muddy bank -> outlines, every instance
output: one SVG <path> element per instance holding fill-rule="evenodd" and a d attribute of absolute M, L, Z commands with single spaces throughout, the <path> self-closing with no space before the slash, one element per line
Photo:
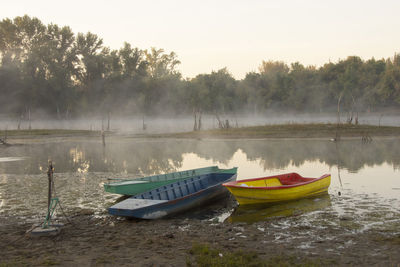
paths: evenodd
<path fill-rule="evenodd" d="M 291 259 L 286 264 L 312 263 L 317 265 L 362 266 L 397 266 L 400 262 L 400 234 L 387 236 L 385 231 L 370 230 L 357 234 L 348 234 L 346 228 L 334 227 L 324 227 L 320 224 L 301 225 L 297 222 L 308 214 L 286 217 L 275 217 L 268 220 L 251 223 L 233 222 L 222 218 L 225 212 L 232 212 L 235 204 L 229 201 L 224 207 L 217 208 L 211 213 L 201 210 L 169 219 L 148 221 L 142 220 L 130 220 L 108 216 L 100 216 L 77 214 L 68 218 L 73 224 L 60 217 L 66 224 L 59 235 L 54 237 L 33 237 L 26 232 L 33 224 L 21 221 L 17 222 L 10 218 L 1 218 L 0 231 L 1 244 L 0 266 L 28 266 L 50 265 L 73 266 L 184 266 L 190 263 L 196 265 L 197 256 L 191 251 L 194 244 L 206 244 L 220 252 L 219 256 L 236 251 L 253 252 L 262 260 Z M 345 225 L 352 218 L 336 218 Z M 287 224 L 288 217 L 292 223 Z"/>

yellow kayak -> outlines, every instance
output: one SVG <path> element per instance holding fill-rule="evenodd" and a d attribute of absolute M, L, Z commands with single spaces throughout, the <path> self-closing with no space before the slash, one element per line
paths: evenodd
<path fill-rule="evenodd" d="M 289 174 L 243 180 L 234 181 L 222 184 L 235 196 L 240 205 L 267 203 L 278 202 L 292 200 L 318 195 L 327 192 L 329 186 L 331 181 L 331 174 L 326 174 L 318 178 L 305 178 L 296 173 L 287 173 Z"/>

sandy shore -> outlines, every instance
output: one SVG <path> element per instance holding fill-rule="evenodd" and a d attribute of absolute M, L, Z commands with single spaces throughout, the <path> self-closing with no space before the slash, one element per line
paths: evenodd
<path fill-rule="evenodd" d="M 34 237 L 26 231 L 32 227 L 31 223 L 21 222 L 17 223 L 11 219 L 0 218 L 0 235 L 1 239 L 0 258 L 0 266 L 46 266 L 50 265 L 71 266 L 174 266 L 199 265 L 199 256 L 192 252 L 193 245 L 203 244 L 219 251 L 220 257 L 236 251 L 254 252 L 261 261 L 274 265 L 278 263 L 289 266 L 298 264 L 327 266 L 400 266 L 400 236 L 396 237 L 386 238 L 384 233 L 369 231 L 356 235 L 343 235 L 334 232 L 341 230 L 332 228 L 304 229 L 308 227 L 293 224 L 278 230 L 275 226 L 282 224 L 284 219 L 279 217 L 266 221 L 249 224 L 244 223 L 218 222 L 215 212 L 221 214 L 234 208 L 234 201 L 226 200 L 223 205 L 213 207 L 213 215 L 203 209 L 169 219 L 147 221 L 143 220 L 130 220 L 108 216 L 99 217 L 89 214 L 77 214 L 68 218 L 72 224 L 61 218 L 65 225 L 59 235 L 51 237 Z M 297 234 L 312 229 L 312 236 Z M 324 239 L 324 237 L 333 235 L 338 237 Z M 311 241 L 309 247 L 301 245 L 308 242 Z M 343 222 L 349 218 L 342 218 Z M 296 220 L 295 215 L 292 220 Z"/>

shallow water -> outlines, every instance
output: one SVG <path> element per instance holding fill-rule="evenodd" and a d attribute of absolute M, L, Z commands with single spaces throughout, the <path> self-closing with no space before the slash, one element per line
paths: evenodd
<path fill-rule="evenodd" d="M 105 148 L 98 139 L 63 139 L 40 141 L 28 145 L 4 147 L 0 147 L 0 217 L 16 217 L 30 221 L 36 221 L 44 217 L 47 204 L 47 161 L 51 158 L 55 167 L 55 183 L 56 193 L 66 214 L 89 211 L 99 216 L 107 216 L 106 209 L 118 199 L 117 195 L 105 193 L 102 186 L 110 178 L 127 178 L 215 165 L 221 168 L 238 167 L 238 180 L 271 175 L 279 173 L 297 172 L 306 177 L 318 177 L 325 173 L 331 173 L 332 181 L 328 194 L 314 198 L 259 208 L 240 208 L 224 210 L 210 219 L 218 221 L 255 223 L 263 233 L 276 229 L 276 241 L 287 239 L 283 230 L 289 227 L 296 230 L 296 238 L 306 240 L 310 234 L 315 236 L 314 241 L 320 238 L 336 238 L 341 235 L 355 235 L 369 231 L 379 231 L 389 235 L 400 234 L 400 140 L 396 138 L 388 139 L 375 139 L 371 144 L 362 144 L 360 140 L 344 141 L 336 143 L 325 140 L 185 140 L 116 138 L 108 138 Z M 303 241 L 299 243 L 299 248 L 308 248 L 314 244 Z M 265 222 L 270 223 L 266 229 Z"/>

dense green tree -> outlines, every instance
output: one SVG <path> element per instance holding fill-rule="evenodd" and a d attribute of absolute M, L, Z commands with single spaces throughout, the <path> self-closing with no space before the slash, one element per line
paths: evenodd
<path fill-rule="evenodd" d="M 376 60 L 373 58 L 365 61 L 355 55 L 334 63 L 330 62 L 321 67 L 305 66 L 298 62 L 289 65 L 280 61 L 262 61 L 257 72 L 248 72 L 243 80 L 236 80 L 226 68 L 185 80 L 177 68 L 180 63 L 175 53 L 153 48 L 143 50 L 125 42 L 119 50 L 112 50 L 104 45 L 100 37 L 90 32 L 74 34 L 68 26 L 62 27 L 55 24 L 44 25 L 39 19 L 26 16 L 0 20 L 0 113 L 19 116 L 32 111 L 42 110 L 59 118 L 89 114 L 99 114 L 103 116 L 110 113 L 143 115 L 172 113 L 179 114 L 194 114 L 196 119 L 195 128 L 201 124 L 201 114 L 206 113 L 220 116 L 245 111 L 259 114 L 271 109 L 312 112 L 335 111 L 337 107 L 351 114 L 361 111 L 400 107 L 400 55 L 395 54 L 393 58 Z"/>
<path fill-rule="evenodd" d="M 386 63 L 386 67 L 381 79 L 377 85 L 377 93 L 381 100 L 382 100 L 383 104 L 387 105 L 400 104 L 400 55 L 395 55 L 393 60 L 388 59 Z"/>

